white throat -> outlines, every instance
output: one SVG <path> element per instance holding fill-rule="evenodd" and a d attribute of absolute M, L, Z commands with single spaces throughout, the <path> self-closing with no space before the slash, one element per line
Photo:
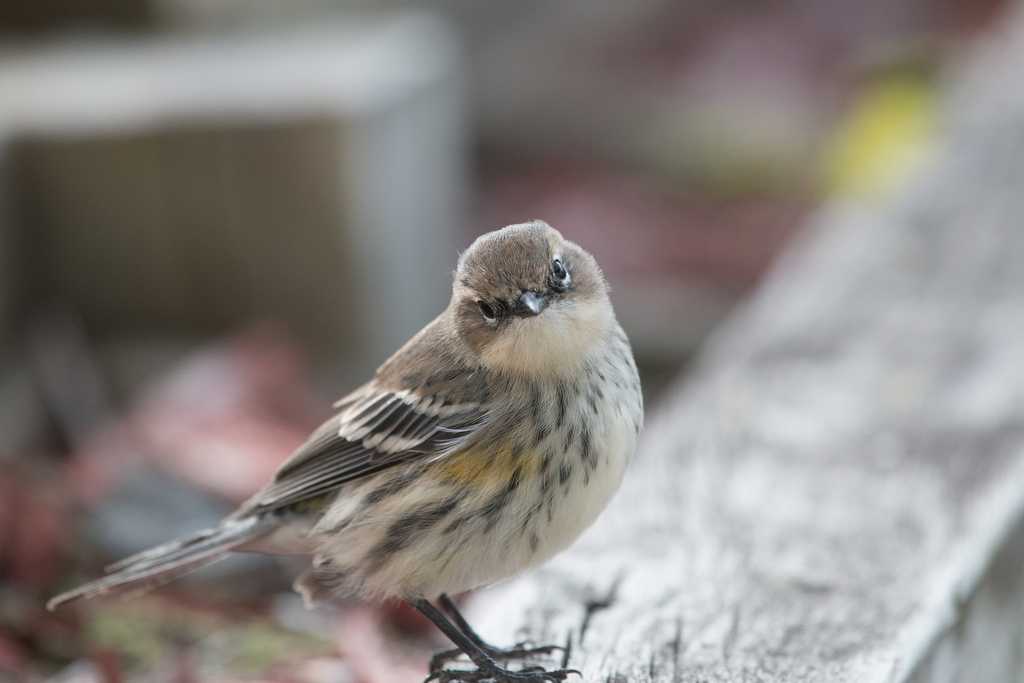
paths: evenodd
<path fill-rule="evenodd" d="M 595 301 L 556 301 L 537 316 L 511 319 L 483 353 L 483 361 L 492 369 L 508 374 L 535 376 L 571 372 L 592 354 L 614 324 L 614 316 L 607 296 Z"/>

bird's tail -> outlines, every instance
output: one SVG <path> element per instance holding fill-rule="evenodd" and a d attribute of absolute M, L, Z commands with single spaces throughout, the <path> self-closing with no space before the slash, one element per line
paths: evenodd
<path fill-rule="evenodd" d="M 46 605 L 52 611 L 61 604 L 81 598 L 90 598 L 101 595 L 141 594 L 206 565 L 224 558 L 233 550 L 253 541 L 273 530 L 279 523 L 271 516 L 261 515 L 242 518 L 228 518 L 219 525 L 142 552 L 106 567 L 107 575 L 52 598 Z"/>

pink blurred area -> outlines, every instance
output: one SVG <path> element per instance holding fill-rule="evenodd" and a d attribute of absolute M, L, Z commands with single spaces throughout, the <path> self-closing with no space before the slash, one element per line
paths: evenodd
<path fill-rule="evenodd" d="M 298 344 L 280 329 L 261 324 L 195 353 L 149 385 L 124 415 L 99 428 L 72 460 L 75 485 L 83 500 L 98 500 L 126 476 L 133 463 L 149 462 L 186 482 L 236 505 L 245 500 L 270 480 L 278 467 L 329 414 L 330 402 L 316 391 Z"/>

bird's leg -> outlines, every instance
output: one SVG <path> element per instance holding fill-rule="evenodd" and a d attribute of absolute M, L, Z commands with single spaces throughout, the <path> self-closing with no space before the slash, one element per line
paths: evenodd
<path fill-rule="evenodd" d="M 526 643 L 520 643 L 509 649 L 501 649 L 487 643 L 475 632 L 447 594 L 443 594 L 437 599 L 440 606 L 448 615 L 457 627 L 471 642 L 492 659 L 505 662 L 513 660 L 520 660 L 537 655 L 545 655 L 557 650 L 564 650 L 563 646 L 553 645 L 529 648 Z M 430 668 L 431 672 L 441 670 L 447 662 L 455 660 L 464 652 L 457 648 L 436 653 L 431 659 Z"/>
<path fill-rule="evenodd" d="M 453 683 L 458 680 L 467 683 L 478 683 L 482 681 L 495 681 L 495 683 L 559 683 L 565 680 L 570 673 L 579 673 L 578 671 L 566 669 L 547 671 L 539 667 L 533 667 L 519 671 L 510 671 L 502 668 L 466 635 L 427 600 L 421 599 L 409 602 L 418 610 L 430 619 L 476 666 L 477 670 L 443 670 L 433 671 L 424 682 Z"/>

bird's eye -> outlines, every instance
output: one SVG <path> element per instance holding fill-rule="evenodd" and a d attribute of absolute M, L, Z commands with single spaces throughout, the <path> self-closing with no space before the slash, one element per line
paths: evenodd
<path fill-rule="evenodd" d="M 486 302 L 482 300 L 478 300 L 477 304 L 481 312 L 485 319 L 492 321 L 495 319 L 495 314 L 493 308 Z"/>
<path fill-rule="evenodd" d="M 552 271 L 556 279 L 562 281 L 566 280 L 568 276 L 568 272 L 559 259 L 555 259 L 552 266 Z"/>

